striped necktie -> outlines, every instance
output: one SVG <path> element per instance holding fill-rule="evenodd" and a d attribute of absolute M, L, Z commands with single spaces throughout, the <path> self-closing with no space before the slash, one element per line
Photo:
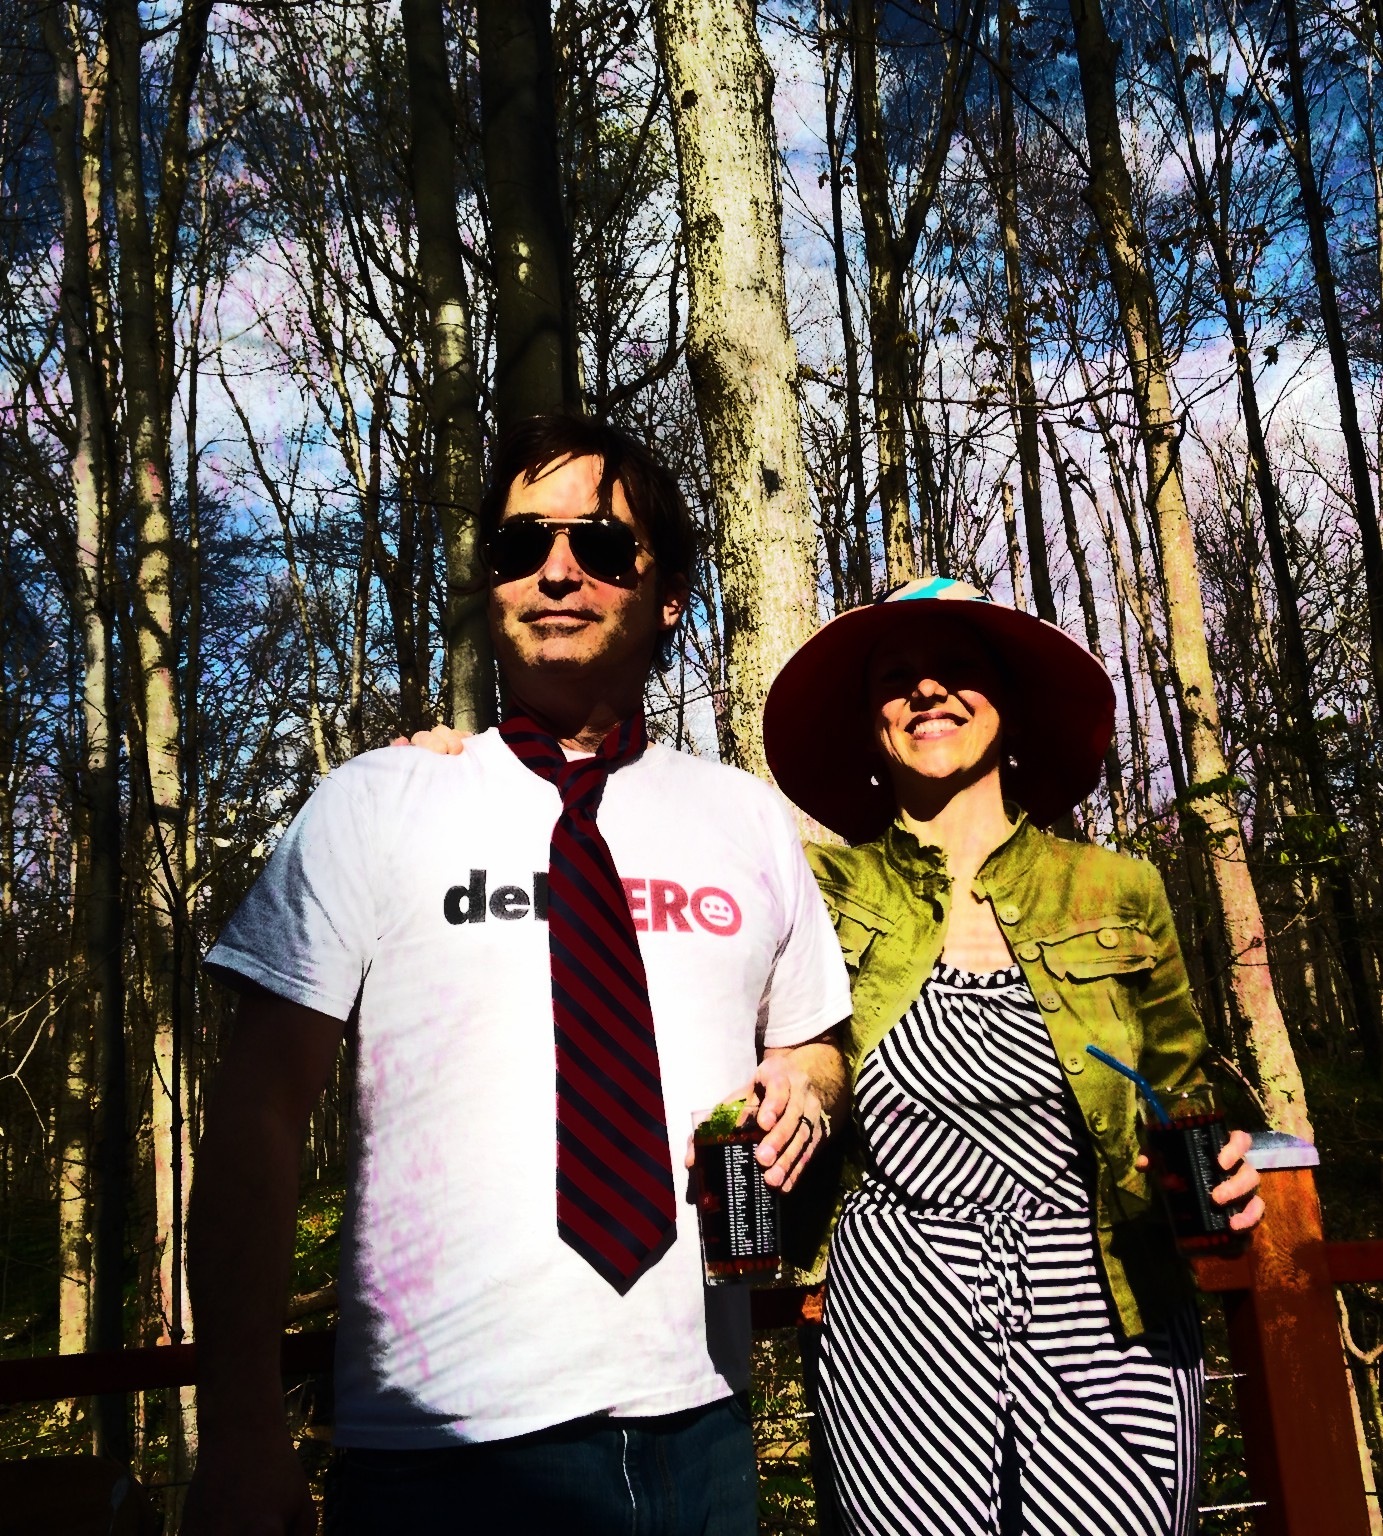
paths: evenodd
<path fill-rule="evenodd" d="M 568 762 L 557 740 L 524 716 L 509 717 L 498 731 L 524 766 L 557 786 L 563 805 L 552 832 L 547 907 L 556 1058 L 557 1218 L 559 1236 L 623 1296 L 676 1237 L 676 1204 L 658 1055 L 644 968 L 626 896 L 595 817 L 609 772 L 638 758 L 648 743 L 641 714 L 612 730 L 595 755 Z"/>

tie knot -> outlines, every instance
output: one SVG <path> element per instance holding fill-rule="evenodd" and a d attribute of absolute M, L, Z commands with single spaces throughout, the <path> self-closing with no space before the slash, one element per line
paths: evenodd
<path fill-rule="evenodd" d="M 553 783 L 560 793 L 564 811 L 593 816 L 609 773 L 640 756 L 648 742 L 641 713 L 624 722 L 608 733 L 593 756 L 568 760 L 558 740 L 527 717 L 515 715 L 502 722 L 498 729 L 512 751 L 531 771 Z"/>
<path fill-rule="evenodd" d="M 555 782 L 561 796 L 563 809 L 573 816 L 593 818 L 599 803 L 607 777 L 613 765 L 609 760 L 596 756 L 564 762 L 556 775 Z"/>

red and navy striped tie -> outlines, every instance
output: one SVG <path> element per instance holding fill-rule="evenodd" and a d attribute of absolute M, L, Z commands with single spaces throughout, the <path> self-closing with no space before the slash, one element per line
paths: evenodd
<path fill-rule="evenodd" d="M 558 788 L 563 806 L 552 832 L 547 906 L 556 1056 L 557 1214 L 558 1234 L 623 1295 L 676 1236 L 676 1202 L 657 1048 L 644 968 L 630 910 L 609 850 L 595 819 L 609 772 L 639 757 L 647 743 L 642 716 L 626 721 L 607 736 L 595 756 L 568 761 L 557 740 L 525 716 L 513 716 L 499 726 L 500 733 L 522 763 Z"/>

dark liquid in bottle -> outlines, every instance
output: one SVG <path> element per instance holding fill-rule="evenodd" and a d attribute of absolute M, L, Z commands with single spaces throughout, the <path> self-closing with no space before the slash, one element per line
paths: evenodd
<path fill-rule="evenodd" d="M 1223 1114 L 1207 1113 L 1174 1119 L 1170 1126 L 1145 1125 L 1144 1136 L 1152 1172 L 1161 1191 L 1179 1247 L 1190 1252 L 1225 1249 L 1238 1245 L 1239 1237 L 1229 1226 L 1230 1208 L 1213 1203 L 1209 1191 L 1226 1177 L 1217 1157 L 1229 1138 Z"/>
<path fill-rule="evenodd" d="M 713 1284 L 733 1281 L 766 1282 L 777 1279 L 781 1268 L 778 1193 L 767 1185 L 753 1151 L 764 1134 L 754 1125 L 713 1137 L 695 1139 L 696 1194 L 707 1282 Z"/>

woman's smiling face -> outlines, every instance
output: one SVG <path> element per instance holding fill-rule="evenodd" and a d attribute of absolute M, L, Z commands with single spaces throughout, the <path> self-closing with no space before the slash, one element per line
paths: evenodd
<path fill-rule="evenodd" d="M 885 762 L 898 800 L 905 804 L 909 788 L 922 789 L 924 781 L 930 796 L 948 780 L 958 789 L 998 770 L 1001 757 L 1001 719 L 995 701 L 1003 692 L 999 672 L 984 647 L 961 627 L 938 619 L 907 640 L 880 646 L 870 658 L 867 679 L 872 737 Z"/>

